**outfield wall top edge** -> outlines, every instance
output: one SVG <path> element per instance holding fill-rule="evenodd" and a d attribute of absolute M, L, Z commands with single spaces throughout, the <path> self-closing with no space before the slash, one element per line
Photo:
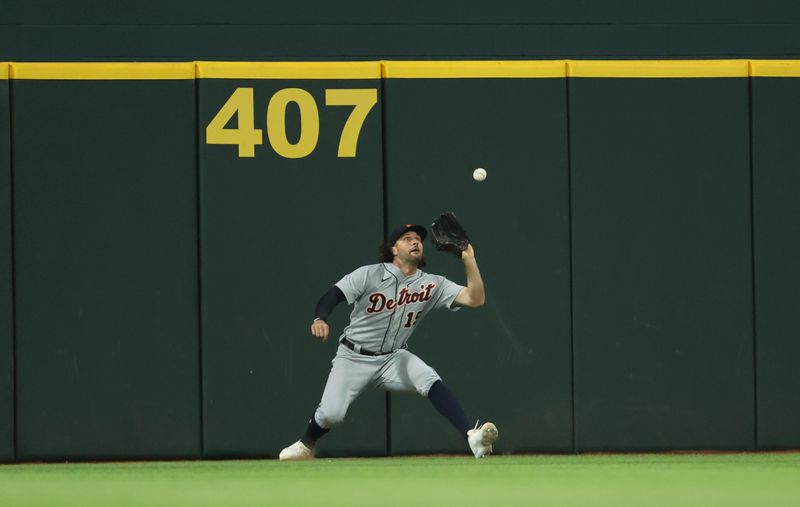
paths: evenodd
<path fill-rule="evenodd" d="M 729 78 L 756 77 L 800 77 L 800 60 L 731 60 L 544 60 L 518 61 L 496 60 L 474 61 L 378 61 L 356 62 L 174 62 L 170 63 L 140 62 L 37 63 L 33 62 L 0 62 L 0 79 L 33 80 L 138 80 L 179 79 L 341 79 L 466 78 Z"/>

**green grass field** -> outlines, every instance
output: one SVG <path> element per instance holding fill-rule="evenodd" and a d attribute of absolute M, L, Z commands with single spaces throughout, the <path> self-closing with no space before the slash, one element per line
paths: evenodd
<path fill-rule="evenodd" d="M 487 507 L 540 506 L 800 506 L 800 453 L 782 454 L 711 454 L 540 456 L 493 456 L 480 461 L 470 457 L 423 457 L 351 459 L 320 459 L 309 462 L 282 463 L 275 460 L 65 464 L 29 464 L 0 466 L 0 507 L 35 506 L 39 507 L 186 506 L 399 506 L 409 507 L 482 505 Z"/>

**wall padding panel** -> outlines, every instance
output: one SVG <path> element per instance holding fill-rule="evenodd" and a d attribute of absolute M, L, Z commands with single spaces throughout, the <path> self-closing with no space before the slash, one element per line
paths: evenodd
<path fill-rule="evenodd" d="M 756 372 L 758 423 L 758 444 L 761 449 L 800 448 L 800 374 L 796 361 L 800 353 L 797 328 L 797 317 L 800 313 L 800 203 L 800 149 L 795 139 L 799 128 L 800 100 L 800 67 L 794 62 L 795 77 L 754 77 L 752 85 L 753 135 L 753 164 L 755 280 L 757 355 Z"/>
<path fill-rule="evenodd" d="M 195 109 L 194 64 L 155 64 L 133 68 L 122 65 L 54 65 L 16 64 L 13 93 L 14 213 L 17 335 L 17 453 L 20 460 L 191 458 L 200 456 L 200 422 Z M 153 79 L 130 78 L 130 72 L 161 76 Z"/>
<path fill-rule="evenodd" d="M 575 424 L 576 450 L 753 449 L 754 421 L 752 278 L 747 65 L 744 70 L 739 78 L 574 78 L 570 80 L 570 115 L 573 263 Z"/>
<path fill-rule="evenodd" d="M 200 64 L 199 119 L 201 199 L 204 439 L 206 457 L 248 456 L 276 457 L 282 448 L 300 438 L 320 399 L 339 338 L 350 310 L 343 304 L 333 313 L 331 339 L 323 345 L 309 333 L 317 300 L 342 276 L 363 264 L 374 263 L 383 230 L 380 64 L 376 62 L 361 64 L 247 64 L 243 69 L 235 64 Z M 385 399 L 379 392 L 357 399 L 343 425 L 319 443 L 317 455 L 385 455 Z M 216 139 L 213 129 L 206 129 L 216 117 L 230 130 L 247 128 L 259 130 L 249 156 L 240 155 L 239 145 L 209 144 Z M 342 101 L 362 104 L 364 116 L 355 136 L 349 137 L 351 150 L 338 155 L 341 138 L 354 107 L 333 105 Z M 233 118 L 221 109 L 232 100 L 242 108 Z"/>
<path fill-rule="evenodd" d="M 469 418 L 495 421 L 501 434 L 495 451 L 567 451 L 572 449 L 569 271 L 569 245 L 566 94 L 563 62 L 527 63 L 528 68 L 501 63 L 494 72 L 522 76 L 536 73 L 536 69 L 549 69 L 550 77 L 430 77 L 449 68 L 457 75 L 484 72 L 486 68 L 390 64 L 386 86 L 386 137 L 387 204 L 389 226 L 410 222 L 428 225 L 440 212 L 452 209 L 470 234 L 488 294 L 485 306 L 451 313 L 444 311 L 429 315 L 411 339 L 409 349 L 435 368 L 462 403 Z M 393 453 L 469 452 L 464 441 L 433 408 L 428 400 L 412 393 L 391 394 L 391 445 Z M 461 260 L 435 250 L 428 239 L 426 243 L 427 271 L 442 274 L 459 284 L 467 283 Z M 475 167 L 485 167 L 488 178 L 480 184 L 471 178 Z"/>
<path fill-rule="evenodd" d="M 12 214 L 10 124 L 9 67 L 7 63 L 0 62 L 0 415 L 0 462 L 14 461 L 14 366 L 13 309 L 12 241 Z"/>

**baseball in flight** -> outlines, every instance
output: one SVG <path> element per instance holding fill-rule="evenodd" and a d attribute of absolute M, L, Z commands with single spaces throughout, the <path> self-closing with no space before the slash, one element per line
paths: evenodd
<path fill-rule="evenodd" d="M 478 182 L 481 182 L 485 180 L 487 176 L 487 173 L 485 169 L 481 168 L 476 168 L 473 172 L 473 179 Z"/>

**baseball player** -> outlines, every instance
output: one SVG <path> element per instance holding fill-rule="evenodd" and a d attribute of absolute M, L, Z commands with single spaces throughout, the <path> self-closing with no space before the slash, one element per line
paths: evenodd
<path fill-rule="evenodd" d="M 492 444 L 498 439 L 498 429 L 490 422 L 471 428 L 460 404 L 433 368 L 407 349 L 407 342 L 415 329 L 429 312 L 443 307 L 455 311 L 464 306 L 474 308 L 485 304 L 485 291 L 472 246 L 468 242 L 460 256 L 465 268 L 467 281 L 466 288 L 443 277 L 422 271 L 425 265 L 423 242 L 428 232 L 423 226 L 407 224 L 394 229 L 381 249 L 380 263 L 361 267 L 346 275 L 320 298 L 310 332 L 324 342 L 329 338 L 330 328 L 326 320 L 336 305 L 344 301 L 353 306 L 349 325 L 343 330 L 321 400 L 302 438 L 280 451 L 279 460 L 313 459 L 316 441 L 342 421 L 351 403 L 369 385 L 392 391 L 414 391 L 429 398 L 433 405 L 462 435 L 477 459 L 492 453 Z"/>

